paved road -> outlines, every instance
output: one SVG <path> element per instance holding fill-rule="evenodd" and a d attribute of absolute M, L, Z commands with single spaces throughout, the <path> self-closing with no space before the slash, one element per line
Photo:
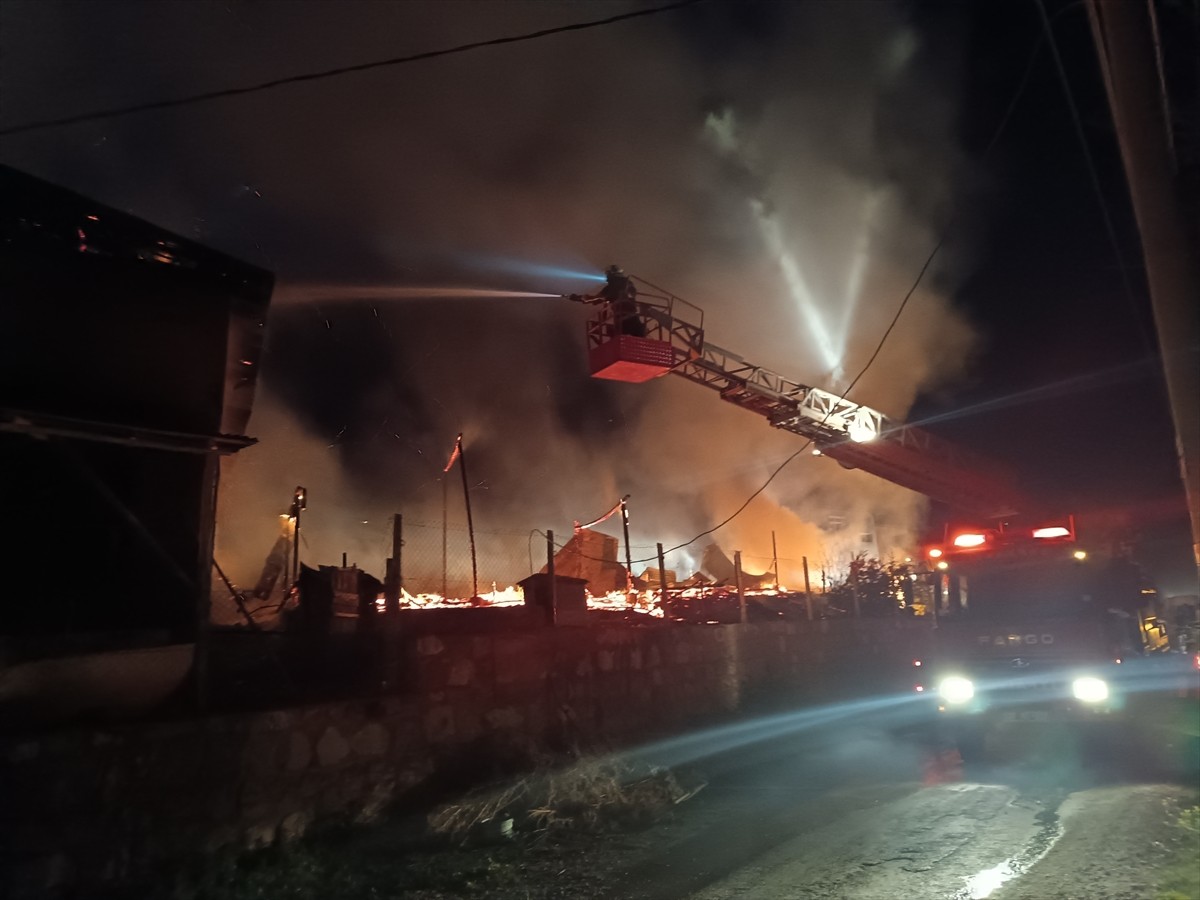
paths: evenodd
<path fill-rule="evenodd" d="M 1175 823 L 1182 808 L 1195 804 L 1200 773 L 1157 733 L 1138 746 L 1119 745 L 1105 749 L 1080 744 L 1073 733 L 1054 729 L 1013 735 L 992 763 L 963 770 L 955 753 L 897 735 L 845 724 L 784 734 L 750 746 L 735 747 L 697 763 L 709 775 L 710 785 L 690 803 L 683 826 L 647 861 L 626 871 L 617 896 L 648 900 L 728 900 L 735 898 L 805 898 L 809 900 L 984 900 L 1048 900 L 1053 897 L 1098 900 L 1151 900 L 1159 870 L 1185 839 Z"/>
<path fill-rule="evenodd" d="M 234 870 L 209 871 L 207 900 L 286 895 L 304 900 L 371 897 L 410 900 L 925 900 L 1159 900 L 1158 880 L 1172 859 L 1191 877 L 1185 850 L 1200 860 L 1200 836 L 1175 825 L 1182 811 L 1197 804 L 1200 768 L 1196 755 L 1197 702 L 1178 698 L 1161 707 L 1139 698 L 1144 721 L 1109 748 L 1082 741 L 1072 731 L 1033 725 L 997 748 L 990 764 L 964 769 L 957 754 L 929 739 L 929 732 L 902 721 L 880 722 L 890 709 L 913 710 L 904 698 L 881 698 L 807 709 L 686 734 L 640 751 L 646 760 L 670 767 L 687 790 L 707 778 L 707 787 L 654 823 L 628 815 L 665 802 L 662 793 L 650 791 L 610 828 L 517 832 L 515 841 L 484 835 L 460 848 L 424 844 L 421 818 L 396 818 L 374 829 L 350 832 Z M 565 796 L 589 796 L 587 765 Z M 180 896 L 172 880 L 160 896 Z M 608 796 L 604 774 L 592 786 Z"/>

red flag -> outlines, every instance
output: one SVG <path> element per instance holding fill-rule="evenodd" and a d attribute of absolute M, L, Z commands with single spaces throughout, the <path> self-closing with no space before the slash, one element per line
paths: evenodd
<path fill-rule="evenodd" d="M 583 529 L 588 529 L 605 521 L 617 513 L 625 502 L 624 498 L 619 500 L 615 506 L 598 518 L 586 524 L 574 523 L 574 530 L 577 532 Z"/>
<path fill-rule="evenodd" d="M 462 437 L 460 434 L 456 440 L 456 441 L 451 455 L 444 469 L 444 473 L 448 473 L 461 454 L 461 447 Z"/>

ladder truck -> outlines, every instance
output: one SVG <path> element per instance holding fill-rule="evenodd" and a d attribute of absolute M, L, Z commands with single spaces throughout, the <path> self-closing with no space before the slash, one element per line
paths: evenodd
<path fill-rule="evenodd" d="M 1119 721 L 1130 691 L 1155 688 L 1158 668 L 1142 666 L 1162 644 L 1147 626 L 1146 610 L 1155 593 L 1143 584 L 1130 560 L 1092 560 L 1078 543 L 1073 516 L 1037 519 L 1034 504 L 1020 491 L 1014 471 L 915 427 L 891 420 L 879 411 L 756 365 L 706 340 L 701 309 L 612 265 L 603 288 L 594 295 L 565 295 L 595 308 L 585 324 L 588 361 L 591 377 L 640 384 L 670 373 L 716 391 L 722 399 L 765 418 L 770 425 L 808 439 L 819 453 L 950 505 L 971 523 L 947 529 L 942 541 L 923 548 L 925 577 L 932 582 L 936 658 L 913 661 L 920 679 L 913 687 L 928 697 L 964 756 L 979 753 L 989 732 L 1010 722 L 1073 721 L 1090 725 Z M 1014 517 L 1032 515 L 1029 525 L 1013 525 Z"/>

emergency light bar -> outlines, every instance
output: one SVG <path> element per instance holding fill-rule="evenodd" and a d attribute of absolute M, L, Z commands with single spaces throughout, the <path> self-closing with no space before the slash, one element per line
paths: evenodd
<path fill-rule="evenodd" d="M 1069 516 L 1065 521 L 1051 522 L 1045 523 L 1033 529 L 1031 533 L 1032 538 L 1039 540 L 1061 539 L 1068 541 L 1072 541 L 1076 538 L 1074 516 Z"/>
<path fill-rule="evenodd" d="M 1071 536 L 1070 530 L 1064 526 L 1051 526 L 1047 527 L 1039 528 L 1033 530 L 1032 537 L 1036 539 L 1041 539 L 1062 538 Z"/>
<path fill-rule="evenodd" d="M 965 557 L 974 555 L 979 552 L 1021 552 L 1022 548 L 1031 549 L 1036 546 L 1052 546 L 1056 544 L 1073 543 L 1076 539 L 1074 519 L 1072 515 L 1064 520 L 1045 522 L 1036 527 L 1022 526 L 1016 527 L 1001 525 L 998 529 L 960 526 L 952 531 L 948 529 L 943 543 L 926 547 L 924 553 L 930 560 L 940 561 L 961 555 Z M 1075 558 L 1085 558 L 1086 554 Z"/>
<path fill-rule="evenodd" d="M 955 547 L 966 549 L 982 546 L 987 540 L 987 535 L 982 533 L 962 533 L 955 536 L 952 542 Z"/>

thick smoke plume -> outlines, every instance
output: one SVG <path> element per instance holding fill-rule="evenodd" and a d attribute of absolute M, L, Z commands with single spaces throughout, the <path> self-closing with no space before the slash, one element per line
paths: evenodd
<path fill-rule="evenodd" d="M 702 307 L 709 340 L 790 377 L 837 391 L 863 366 L 936 238 L 962 165 L 953 148 L 953 63 L 892 4 L 713 4 L 625 24 L 80 129 L 74 157 L 50 152 L 37 134 L 21 140 L 18 155 L 34 170 L 273 269 L 280 275 L 252 432 L 261 442 L 225 467 L 217 551 L 236 581 L 253 581 L 296 484 L 308 487 L 304 558 L 333 564 L 342 554 L 379 573 L 390 544 L 386 521 L 393 511 L 418 524 L 442 520 L 443 466 L 457 433 L 465 433 L 476 527 L 514 535 L 551 527 L 565 540 L 573 520 L 589 518 L 631 493 L 633 541 L 644 559 L 658 541 L 672 548 L 726 518 L 802 444 L 704 389 L 670 377 L 645 385 L 603 384 L 587 378 L 582 332 L 585 310 L 566 301 L 496 292 L 564 294 L 593 286 L 561 274 L 517 274 L 519 262 L 596 274 L 613 261 Z M 143 95 L 149 82 L 172 94 L 528 31 L 619 11 L 614 3 L 338 4 L 167 4 L 146 18 L 140 3 L 103 5 L 116 44 L 100 49 L 90 39 L 87 7 L 57 35 L 64 55 L 107 76 L 66 86 L 63 102 L 83 108 Z M 675 553 L 667 565 L 687 575 L 710 540 L 745 553 L 748 567 L 766 569 L 774 531 L 784 580 L 797 584 L 800 556 L 821 564 L 866 545 L 885 554 L 911 546 L 925 503 L 905 490 L 803 453 L 731 524 Z M 850 396 L 902 420 L 916 393 L 958 373 L 970 344 L 968 329 L 948 304 L 949 274 L 944 267 L 917 293 L 881 356 Z M 509 580 L 526 575 L 532 552 L 481 578 Z M 463 286 L 488 295 L 431 296 L 422 289 Z M 452 520 L 462 523 L 461 485 L 454 481 Z"/>

